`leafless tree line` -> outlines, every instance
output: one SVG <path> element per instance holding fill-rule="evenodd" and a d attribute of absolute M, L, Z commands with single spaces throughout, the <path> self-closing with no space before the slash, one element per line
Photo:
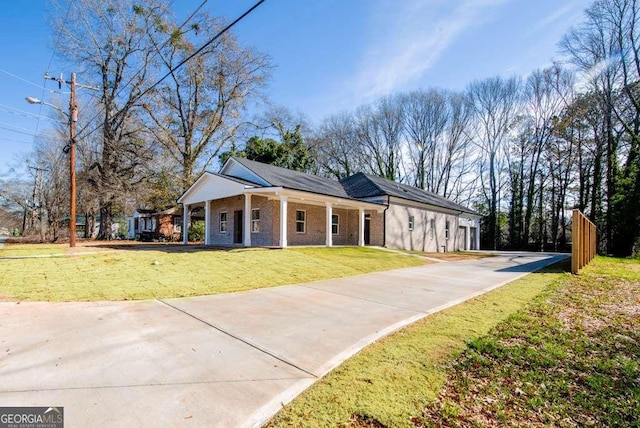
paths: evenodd
<path fill-rule="evenodd" d="M 470 206 L 484 216 L 482 235 L 484 248 L 563 249 L 569 239 L 568 210 L 582 209 L 598 226 L 601 252 L 629 255 L 637 251 L 640 220 L 640 51 L 638 38 L 638 6 L 635 0 L 597 0 L 585 11 L 584 20 L 560 40 L 561 53 L 569 60 L 531 73 L 526 79 L 499 76 L 473 81 L 462 92 L 431 88 L 390 95 L 350 111 L 333 114 L 314 127 L 299 126 L 315 163 L 314 172 L 338 179 L 361 171 L 410 184 Z M 123 0 L 83 0 L 72 5 L 71 19 L 63 20 L 65 6 L 54 17 L 54 26 L 62 37 L 63 54 L 86 81 L 102 88 L 81 110 L 78 143 L 79 211 L 89 218 L 101 215 L 101 237 L 107 237 L 114 214 L 129 211 L 143 201 L 156 206 L 168 204 L 223 153 L 263 126 L 255 123 L 245 135 L 242 126 L 248 122 L 243 112 L 249 102 L 260 98 L 270 70 L 269 57 L 239 45 L 232 35 L 226 34 L 182 67 L 176 67 L 222 27 L 220 20 L 200 14 L 178 24 L 160 1 L 146 0 L 136 7 Z M 48 169 L 48 217 L 64 218 L 66 160 L 56 145 L 37 146 L 33 158 Z M 291 113 L 275 109 L 264 123 L 283 134 L 285 123 L 291 122 Z M 170 70 L 162 84 L 153 84 Z"/>

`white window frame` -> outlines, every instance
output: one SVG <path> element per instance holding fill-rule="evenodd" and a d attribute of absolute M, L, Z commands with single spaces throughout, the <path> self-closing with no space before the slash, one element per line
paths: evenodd
<path fill-rule="evenodd" d="M 430 234 L 431 238 L 433 238 L 435 233 L 435 228 L 436 220 L 435 218 L 431 218 L 430 221 Z"/>
<path fill-rule="evenodd" d="M 296 228 L 296 233 L 303 234 L 307 233 L 306 232 L 306 210 L 296 210 L 295 218 Z M 302 220 L 298 220 L 298 212 L 303 213 L 303 218 Z M 302 223 L 302 231 L 298 231 L 298 225 Z"/>
<path fill-rule="evenodd" d="M 337 214 L 332 214 L 331 225 L 332 235 L 339 235 L 339 215 Z M 335 233 L 334 230 L 334 225 L 335 227 Z M 335 221 L 334 223 L 334 219 L 335 217 Z"/>
<path fill-rule="evenodd" d="M 251 233 L 259 233 L 260 231 L 260 209 L 258 208 L 253 208 L 251 211 Z M 254 213 L 258 213 L 256 217 L 254 217 Z"/>
<path fill-rule="evenodd" d="M 408 220 L 408 225 L 409 231 L 413 231 L 414 230 L 415 222 L 415 216 L 411 215 L 409 215 Z"/>
<path fill-rule="evenodd" d="M 223 234 L 229 233 L 228 232 L 228 212 L 226 211 L 221 211 L 219 214 L 219 232 Z M 224 221 L 223 218 L 223 214 L 224 216 Z"/>
<path fill-rule="evenodd" d="M 181 216 L 174 216 L 174 233 L 182 233 L 182 229 L 183 217 Z"/>
<path fill-rule="evenodd" d="M 447 239 L 447 241 L 450 237 L 450 221 L 448 220 L 446 220 L 445 225 L 445 239 Z"/>

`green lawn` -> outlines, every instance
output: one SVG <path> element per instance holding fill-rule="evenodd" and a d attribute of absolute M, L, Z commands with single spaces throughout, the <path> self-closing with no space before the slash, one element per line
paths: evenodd
<path fill-rule="evenodd" d="M 424 406 L 436 397 L 447 376 L 447 364 L 464 349 L 468 340 L 485 334 L 507 316 L 519 310 L 552 283 L 560 280 L 566 276 L 562 267 L 569 266 L 565 261 L 564 265 L 547 268 L 539 273 L 532 274 L 477 298 L 435 314 L 378 341 L 345 362 L 289 404 L 271 421 L 270 426 L 320 427 L 349 425 L 350 421 L 355 426 L 366 426 L 363 421 L 372 420 L 389 427 L 412 426 L 411 419 L 420 415 Z"/>
<path fill-rule="evenodd" d="M 562 282 L 533 303 L 528 310 L 515 315 L 486 336 L 471 341 L 466 352 L 455 365 L 437 400 L 426 408 L 421 422 L 426 426 L 475 426 L 479 425 L 542 426 L 579 426 L 640 427 L 640 261 L 605 258 L 597 258 L 595 262 L 583 269 L 579 276 Z"/>
<path fill-rule="evenodd" d="M 566 261 L 525 277 L 487 294 L 431 316 L 375 343 L 344 363 L 289 404 L 268 425 L 313 427 L 336 426 L 362 427 L 487 426 L 639 426 L 640 404 L 640 299 L 640 261 L 598 258 L 577 277 L 567 274 L 570 264 Z"/>
<path fill-rule="evenodd" d="M 111 249 L 107 247 L 68 249 L 63 245 L 36 245 L 6 244 L 0 252 L 0 299 L 23 301 L 79 301 L 143 299 L 201 295 L 245 290 L 348 276 L 377 271 L 421 265 L 424 260 L 369 248 L 346 247 L 324 248 L 291 248 L 283 250 L 253 249 L 218 250 L 203 248 L 185 250 L 175 246 L 154 246 Z"/>

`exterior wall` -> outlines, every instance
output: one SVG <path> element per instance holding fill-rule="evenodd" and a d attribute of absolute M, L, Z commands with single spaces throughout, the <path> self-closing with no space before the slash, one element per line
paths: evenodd
<path fill-rule="evenodd" d="M 244 209 L 244 196 L 235 196 L 212 201 L 211 200 L 210 215 L 210 224 L 208 228 L 210 241 L 211 245 L 224 246 L 230 246 L 234 245 L 234 213 L 235 211 Z M 220 212 L 227 212 L 227 228 L 226 232 L 220 232 Z"/>
<path fill-rule="evenodd" d="M 459 247 L 457 246 L 459 231 L 458 218 L 457 214 L 451 214 L 392 202 L 386 213 L 386 239 L 385 243 L 387 247 L 430 252 L 454 251 Z M 445 236 L 446 220 L 450 222 L 450 233 L 448 240 Z M 409 216 L 414 216 L 414 226 L 412 231 L 409 230 Z M 435 229 L 431 229 L 431 219 L 435 219 Z"/>
<path fill-rule="evenodd" d="M 338 216 L 338 234 L 332 234 L 332 241 L 333 245 L 358 245 L 358 211 L 356 210 L 339 209 L 334 207 L 333 210 L 333 214 Z M 351 219 L 352 216 L 354 220 Z"/>
<path fill-rule="evenodd" d="M 385 229 L 384 223 L 385 216 L 384 212 L 379 213 L 376 211 L 365 211 L 365 215 L 366 214 L 370 215 L 370 240 L 368 245 L 375 246 L 385 246 Z M 387 242 L 386 246 L 390 246 Z"/>
<path fill-rule="evenodd" d="M 244 196 L 236 196 L 212 201 L 211 202 L 209 233 L 210 241 L 211 245 L 226 246 L 239 245 L 234 243 L 235 217 L 235 211 L 244 210 Z M 270 201 L 265 197 L 252 195 L 251 200 L 251 209 L 260 209 L 259 232 L 243 231 L 243 233 L 251 233 L 251 246 L 270 246 L 277 245 L 278 233 L 279 206 L 277 201 Z M 220 213 L 227 212 L 227 232 L 220 232 Z M 274 210 L 278 214 L 274 215 Z"/>
<path fill-rule="evenodd" d="M 288 245 L 294 246 L 297 245 L 324 245 L 326 241 L 325 228 L 326 230 L 326 208 L 323 206 L 318 206 L 302 204 L 290 201 L 288 204 L 287 221 L 287 225 Z M 305 233 L 300 233 L 296 232 L 296 210 L 302 210 L 306 211 L 306 218 Z"/>
<path fill-rule="evenodd" d="M 251 200 L 251 209 L 260 209 L 259 232 L 251 232 L 251 246 L 272 246 L 278 244 L 273 240 L 277 241 L 279 238 L 278 234 L 273 234 L 274 216 L 274 208 L 279 210 L 279 206 L 275 207 L 274 201 L 267 200 L 268 198 L 260 196 L 252 195 Z M 278 223 L 276 223 L 276 228 L 278 227 Z"/>
<path fill-rule="evenodd" d="M 172 214 L 158 214 L 157 227 L 157 232 L 164 235 L 168 238 L 178 239 L 181 233 L 177 232 L 176 234 L 174 224 L 175 226 L 174 217 L 176 217 Z"/>

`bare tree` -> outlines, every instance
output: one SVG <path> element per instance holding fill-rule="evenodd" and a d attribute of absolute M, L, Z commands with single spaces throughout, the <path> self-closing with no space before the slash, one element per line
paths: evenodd
<path fill-rule="evenodd" d="M 209 45 L 194 58 L 180 68 L 175 67 L 219 32 L 224 23 L 219 19 L 203 14 L 185 28 L 167 24 L 163 29 L 160 40 L 155 35 L 153 42 L 165 67 L 172 71 L 168 79 L 155 89 L 144 107 L 149 118 L 148 129 L 162 147 L 161 153 L 170 156 L 179 166 L 178 175 L 180 179 L 177 187 L 182 191 L 186 190 L 203 170 L 207 168 L 229 141 L 233 139 L 240 124 L 243 111 L 252 98 L 258 96 L 268 77 L 270 66 L 268 57 L 251 49 L 242 47 L 231 33 L 226 33 Z M 170 43 L 163 43 L 169 37 Z"/>
<path fill-rule="evenodd" d="M 360 107 L 356 113 L 356 137 L 363 151 L 370 159 L 367 167 L 371 173 L 390 180 L 400 179 L 400 164 L 402 159 L 401 148 L 401 141 L 403 129 L 403 117 L 402 106 L 397 97 L 384 97 L 372 105 Z"/>
<path fill-rule="evenodd" d="M 486 235 L 489 248 L 494 249 L 500 245 L 500 233 L 498 219 L 500 207 L 500 194 L 503 184 L 501 175 L 504 165 L 504 148 L 512 132 L 512 126 L 517 116 L 520 105 L 520 81 L 514 77 L 510 78 L 495 77 L 473 82 L 468 89 L 474 108 L 476 122 L 475 137 L 475 143 L 481 152 L 481 161 L 479 166 L 483 195 L 487 205 L 487 213 Z"/>
<path fill-rule="evenodd" d="M 92 132 L 99 132 L 99 155 L 91 166 L 92 175 L 90 181 L 99 196 L 101 220 L 99 238 L 110 239 L 114 215 L 118 212 L 124 195 L 145 177 L 141 175 L 142 167 L 152 156 L 142 132 L 142 124 L 138 116 L 142 94 L 154 78 L 152 64 L 157 55 L 150 36 L 163 25 L 168 14 L 166 6 L 158 0 L 147 0 L 141 5 L 134 5 L 124 0 L 81 0 L 70 4 L 68 13 L 61 13 L 54 18 L 53 28 L 61 37 L 60 47 L 63 54 L 78 70 L 83 82 L 92 83 L 99 87 L 100 111 L 100 128 L 79 130 L 78 139 L 85 138 Z"/>
<path fill-rule="evenodd" d="M 629 255 L 640 236 L 640 201 L 640 138 L 640 94 L 637 87 L 640 77 L 640 42 L 638 32 L 638 16 L 640 5 L 634 0 L 597 0 L 585 12 L 585 20 L 565 35 L 561 42 L 561 46 L 585 77 L 585 83 L 600 103 L 602 135 L 597 136 L 605 142 L 603 154 L 605 188 L 604 195 L 606 211 L 592 210 L 591 217 L 604 231 L 604 244 L 608 253 Z"/>
<path fill-rule="evenodd" d="M 443 144 L 442 138 L 449 119 L 446 94 L 443 90 L 431 89 L 427 91 L 415 91 L 400 97 L 404 114 L 404 129 L 408 138 L 409 148 L 408 154 L 411 158 L 412 167 L 416 174 L 414 185 L 433 192 L 437 192 L 438 176 L 441 169 L 438 146 Z"/>
<path fill-rule="evenodd" d="M 312 138 L 314 150 L 316 154 L 319 167 L 321 173 L 337 179 L 341 179 L 363 170 L 365 162 L 362 155 L 362 151 L 358 143 L 354 118 L 352 114 L 344 112 L 340 114 L 330 116 L 323 121 L 318 130 Z"/>

